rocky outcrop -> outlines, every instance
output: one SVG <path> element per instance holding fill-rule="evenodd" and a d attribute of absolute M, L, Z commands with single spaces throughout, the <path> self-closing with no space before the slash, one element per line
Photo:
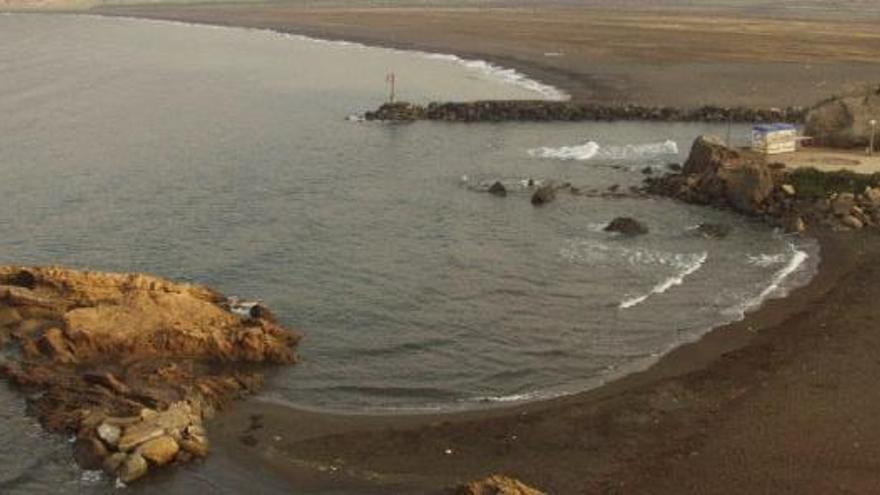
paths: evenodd
<path fill-rule="evenodd" d="M 28 395 L 30 409 L 48 430 L 76 434 L 75 459 L 87 469 L 102 468 L 125 483 L 141 477 L 151 468 L 206 455 L 208 443 L 202 421 L 226 402 L 259 388 L 263 375 L 253 365 L 260 363 L 293 364 L 298 336 L 279 325 L 265 309 L 257 317 L 237 315 L 231 311 L 225 297 L 207 288 L 144 275 L 85 272 L 53 267 L 37 268 L 0 266 L 0 340 L 4 357 L 0 372 Z"/>
<path fill-rule="evenodd" d="M 850 148 L 856 147 L 865 148 L 869 143 L 872 130 L 870 120 L 880 120 L 880 86 L 844 96 L 833 98 L 819 104 L 807 114 L 804 134 L 813 137 L 816 143 L 823 146 Z M 880 147 L 880 140 L 874 145 Z"/>
<path fill-rule="evenodd" d="M 648 189 L 662 194 L 674 196 L 689 202 L 731 207 L 744 213 L 759 214 L 765 210 L 767 201 L 774 189 L 773 170 L 761 160 L 745 155 L 737 150 L 727 147 L 721 139 L 713 136 L 700 136 L 694 141 L 689 157 L 684 166 L 681 174 L 670 174 L 658 179 L 648 179 Z"/>
<path fill-rule="evenodd" d="M 619 217 L 612 220 L 603 230 L 607 232 L 614 232 L 629 236 L 645 234 L 649 231 L 641 222 L 629 217 Z"/>
<path fill-rule="evenodd" d="M 455 490 L 455 495 L 545 495 L 545 493 L 529 486 L 518 480 L 504 476 L 498 475 L 494 475 L 484 479 L 462 485 Z"/>
<path fill-rule="evenodd" d="M 813 169 L 789 169 L 766 163 L 763 156 L 727 148 L 718 138 L 701 136 L 695 142 L 682 172 L 646 178 L 644 191 L 648 193 L 671 197 L 692 203 L 730 208 L 749 215 L 759 217 L 768 223 L 792 233 L 803 232 L 812 225 L 835 230 L 851 230 L 880 225 L 880 174 L 867 175 L 846 171 L 824 172 Z"/>
<path fill-rule="evenodd" d="M 786 122 L 801 123 L 807 110 L 799 107 L 780 109 L 762 109 L 742 107 L 728 107 L 706 106 L 694 109 L 684 109 L 668 107 L 656 107 L 633 105 L 604 105 L 567 101 L 523 100 L 489 100 L 472 102 L 435 102 L 424 106 L 401 102 L 383 104 L 378 110 L 365 113 L 365 120 L 397 121 L 431 120 L 463 122 L 540 121 L 602 121 L 635 120 L 675 122 L 741 122 L 745 123 L 766 122 Z"/>

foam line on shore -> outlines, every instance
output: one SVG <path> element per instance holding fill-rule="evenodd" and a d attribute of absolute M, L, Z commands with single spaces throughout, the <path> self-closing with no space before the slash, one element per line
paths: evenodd
<path fill-rule="evenodd" d="M 619 306 L 620 309 L 629 309 L 642 303 L 652 296 L 664 293 L 673 287 L 680 285 L 684 282 L 684 279 L 699 270 L 708 258 L 708 253 L 704 252 L 699 255 L 690 263 L 686 264 L 680 272 L 664 280 L 653 287 L 647 294 L 627 299 L 621 302 Z"/>
<path fill-rule="evenodd" d="M 432 60 L 450 62 L 458 64 L 469 70 L 481 73 L 486 76 L 539 94 L 546 100 L 565 101 L 570 99 L 570 95 L 558 88 L 531 78 L 517 70 L 500 66 L 484 60 L 463 58 L 453 54 L 435 53 L 418 50 L 408 50 L 335 39 L 325 39 L 281 31 L 269 28 L 260 28 L 233 26 L 223 26 L 204 23 L 125 16 L 88 13 L 77 13 L 72 15 L 105 19 L 123 19 L 135 21 L 215 29 L 228 29 L 252 31 L 275 34 L 284 38 L 343 47 L 367 48 L 377 50 L 383 50 L 390 53 L 415 55 Z"/>
<path fill-rule="evenodd" d="M 738 313 L 742 314 L 761 305 L 765 300 L 780 288 L 787 278 L 800 269 L 809 257 L 808 252 L 798 249 L 792 244 L 790 246 L 793 252 L 791 257 L 786 265 L 776 272 L 772 278 L 770 284 L 762 290 L 760 294 L 745 301 L 734 310 Z"/>

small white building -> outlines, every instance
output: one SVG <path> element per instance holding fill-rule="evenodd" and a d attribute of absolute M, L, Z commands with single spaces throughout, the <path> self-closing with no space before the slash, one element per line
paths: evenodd
<path fill-rule="evenodd" d="M 774 154 L 795 152 L 797 148 L 797 142 L 799 141 L 798 130 L 793 124 L 764 124 L 754 126 L 752 130 L 752 142 L 751 147 L 754 151 L 766 154 Z"/>

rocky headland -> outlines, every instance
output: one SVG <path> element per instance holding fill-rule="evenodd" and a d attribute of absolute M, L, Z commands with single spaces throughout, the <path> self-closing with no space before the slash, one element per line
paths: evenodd
<path fill-rule="evenodd" d="M 859 148 L 863 149 L 870 145 L 872 133 L 876 132 L 877 120 L 880 115 L 880 85 L 849 92 L 844 95 L 830 98 L 819 103 L 807 114 L 805 125 L 805 134 L 812 136 L 818 145 L 845 148 Z M 875 139 L 875 147 L 880 146 L 880 142 Z"/>
<path fill-rule="evenodd" d="M 689 157 L 681 171 L 645 179 L 647 193 L 670 197 L 690 203 L 729 208 L 744 214 L 760 218 L 772 225 L 784 228 L 787 232 L 801 232 L 813 226 L 833 230 L 856 230 L 880 225 L 880 177 L 876 174 L 860 174 L 849 171 L 824 172 L 810 168 L 788 168 L 782 163 L 772 161 L 772 156 L 730 148 L 719 137 L 701 136 L 694 142 Z"/>
<path fill-rule="evenodd" d="M 0 373 L 26 395 L 30 412 L 50 431 L 74 435 L 74 458 L 83 469 L 101 469 L 124 484 L 136 480 L 157 466 L 185 462 L 208 455 L 208 437 L 202 422 L 227 402 L 260 388 L 263 376 L 259 364 L 290 364 L 296 361 L 295 348 L 300 336 L 278 324 L 267 309 L 259 306 L 236 312 L 223 295 L 204 287 L 173 282 L 148 275 L 87 272 L 55 267 L 25 267 L 1 266 L 0 271 Z"/>

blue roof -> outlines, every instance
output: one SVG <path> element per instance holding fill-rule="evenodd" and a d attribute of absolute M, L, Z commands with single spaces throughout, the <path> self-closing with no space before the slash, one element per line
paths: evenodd
<path fill-rule="evenodd" d="M 757 125 L 753 126 L 753 131 L 756 131 L 765 133 L 778 131 L 797 130 L 796 126 L 791 124 L 781 123 L 777 123 L 773 124 L 765 124 Z"/>

